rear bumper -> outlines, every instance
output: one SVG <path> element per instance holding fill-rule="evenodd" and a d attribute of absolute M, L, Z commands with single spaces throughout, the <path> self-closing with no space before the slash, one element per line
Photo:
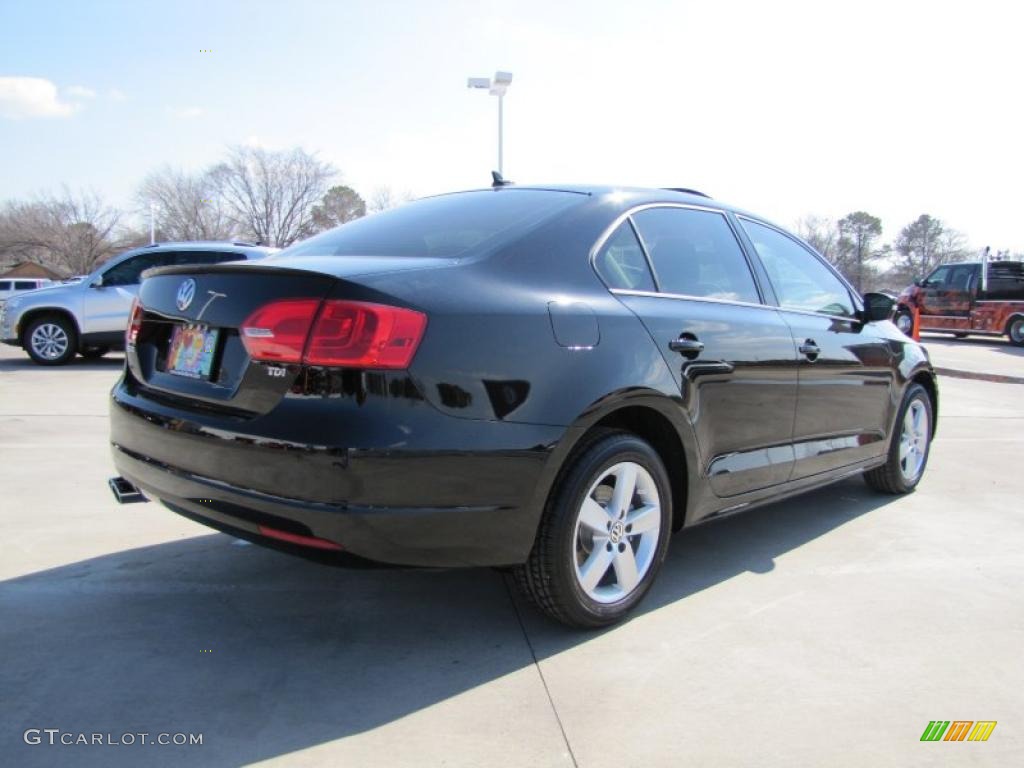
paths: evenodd
<path fill-rule="evenodd" d="M 409 449 L 337 447 L 327 435 L 303 445 L 227 429 L 193 413 L 188 420 L 158 404 L 142 402 L 119 385 L 111 395 L 111 449 L 116 470 L 151 498 L 157 499 L 173 510 L 218 529 L 271 546 L 318 557 L 329 554 L 281 545 L 260 533 L 261 526 L 301 537 L 311 537 L 340 545 L 345 555 L 387 564 L 437 567 L 507 565 L 523 562 L 531 549 L 552 472 L 549 463 L 552 449 L 565 433 L 565 428 L 458 419 L 440 414 L 425 403 L 423 417 L 434 426 L 409 437 Z M 330 432 L 332 419 L 326 410 L 316 424 L 320 433 Z M 367 445 L 373 435 L 348 435 L 358 445 Z M 338 416 L 339 403 L 324 402 Z M 407 417 L 405 425 L 421 423 Z"/>

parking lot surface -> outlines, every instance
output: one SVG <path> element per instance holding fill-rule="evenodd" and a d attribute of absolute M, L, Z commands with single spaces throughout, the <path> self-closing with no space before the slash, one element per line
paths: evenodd
<path fill-rule="evenodd" d="M 818 492 L 693 529 L 675 537 L 664 570 L 639 612 L 623 625 L 599 633 L 566 630 L 530 610 L 498 571 L 340 570 L 317 565 L 235 541 L 151 504 L 117 506 L 105 484 L 113 469 L 107 451 L 106 395 L 121 369 L 119 356 L 55 369 L 37 368 L 18 350 L 2 348 L 0 357 L 0 765 L 144 765 L 519 766 L 819 766 L 1014 765 L 1024 753 L 1024 645 L 1023 386 L 943 377 L 938 434 L 925 478 L 916 494 L 900 498 L 875 495 L 857 478 Z M 199 733 L 203 745 L 29 745 L 22 734 L 32 728 L 77 733 Z M 922 731 L 933 720 L 998 720 L 987 743 L 920 742 Z M 942 349 L 984 370 L 1021 360 L 1002 340 Z"/>

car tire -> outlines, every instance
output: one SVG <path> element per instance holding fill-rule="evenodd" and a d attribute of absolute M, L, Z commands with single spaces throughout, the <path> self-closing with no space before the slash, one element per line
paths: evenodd
<path fill-rule="evenodd" d="M 25 349 L 32 360 L 41 365 L 54 366 L 67 364 L 75 356 L 77 347 L 77 333 L 72 323 L 66 318 L 60 315 L 45 315 L 32 321 L 25 333 Z"/>
<path fill-rule="evenodd" d="M 575 452 L 553 487 L 528 561 L 514 570 L 515 579 L 527 598 L 543 612 L 570 627 L 597 628 L 618 622 L 641 601 L 653 582 L 667 552 L 672 516 L 671 487 L 666 469 L 653 446 L 632 433 L 602 429 L 590 435 Z M 616 486 L 624 489 L 620 495 L 615 493 Z"/>
<path fill-rule="evenodd" d="M 110 347 L 100 346 L 98 347 L 90 347 L 80 350 L 79 354 L 85 359 L 92 360 L 101 358 L 110 351 Z"/>
<path fill-rule="evenodd" d="M 915 489 L 924 473 L 929 455 L 934 422 L 931 400 L 925 388 L 918 384 L 912 384 L 907 389 L 895 422 L 893 436 L 885 464 L 863 474 L 867 484 L 876 491 L 892 494 L 907 494 Z"/>
<path fill-rule="evenodd" d="M 1007 335 L 1011 344 L 1015 346 L 1024 346 L 1024 317 L 1019 316 L 1011 319 L 1007 325 Z"/>
<path fill-rule="evenodd" d="M 905 309 L 899 309 L 893 317 L 893 321 L 899 330 L 909 337 L 912 333 L 913 325 L 913 317 L 911 312 Z"/>

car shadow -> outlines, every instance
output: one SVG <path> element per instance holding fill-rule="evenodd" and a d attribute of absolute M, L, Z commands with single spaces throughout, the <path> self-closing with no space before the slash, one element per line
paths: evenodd
<path fill-rule="evenodd" d="M 22 356 L 13 357 L 9 356 L 0 357 L 0 370 L 7 370 L 12 371 L 25 370 L 55 372 L 74 370 L 81 371 L 115 371 L 124 366 L 124 355 L 120 353 L 110 353 L 101 358 L 95 359 L 87 359 L 77 355 L 66 365 L 56 366 L 39 365 L 31 360 L 26 353 L 22 353 Z"/>
<path fill-rule="evenodd" d="M 26 745 L 21 735 L 29 728 L 58 728 L 70 733 L 203 733 L 203 747 L 169 746 L 147 751 L 147 764 L 244 765 L 358 734 L 392 722 L 531 665 L 607 633 L 631 631 L 629 623 L 597 633 L 569 630 L 539 615 L 510 592 L 511 580 L 497 571 L 346 570 L 319 565 L 212 534 L 109 554 L 0 582 L 0 685 L 6 704 L 0 712 L 0 764 L 23 766 L 53 764 L 58 753 L 80 765 L 108 766 L 140 763 L 138 748 Z M 747 571 L 770 576 L 777 558 L 865 514 L 879 511 L 894 498 L 874 494 L 855 478 L 808 495 L 688 530 L 674 539 L 664 568 L 638 615 L 661 609 Z"/>

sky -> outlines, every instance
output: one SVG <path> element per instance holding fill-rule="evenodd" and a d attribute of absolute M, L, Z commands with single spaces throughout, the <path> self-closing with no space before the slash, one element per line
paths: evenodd
<path fill-rule="evenodd" d="M 1019 11 L 1009 2 L 831 2 L 547 1 L 289 2 L 0 0 L 0 201 L 60 190 L 95 190 L 116 205 L 129 207 L 144 175 L 165 166 L 197 171 L 220 159 L 228 146 L 303 147 L 338 166 L 342 180 L 366 196 L 381 185 L 418 196 L 486 185 L 497 160 L 497 98 L 466 87 L 466 78 L 506 70 L 515 76 L 505 99 L 505 176 L 521 183 L 585 183 L 693 187 L 789 226 L 808 214 L 835 218 L 862 209 L 882 218 L 885 241 L 923 212 L 966 234 L 970 246 L 1024 251 L 1020 185 L 1024 175 Z"/>

